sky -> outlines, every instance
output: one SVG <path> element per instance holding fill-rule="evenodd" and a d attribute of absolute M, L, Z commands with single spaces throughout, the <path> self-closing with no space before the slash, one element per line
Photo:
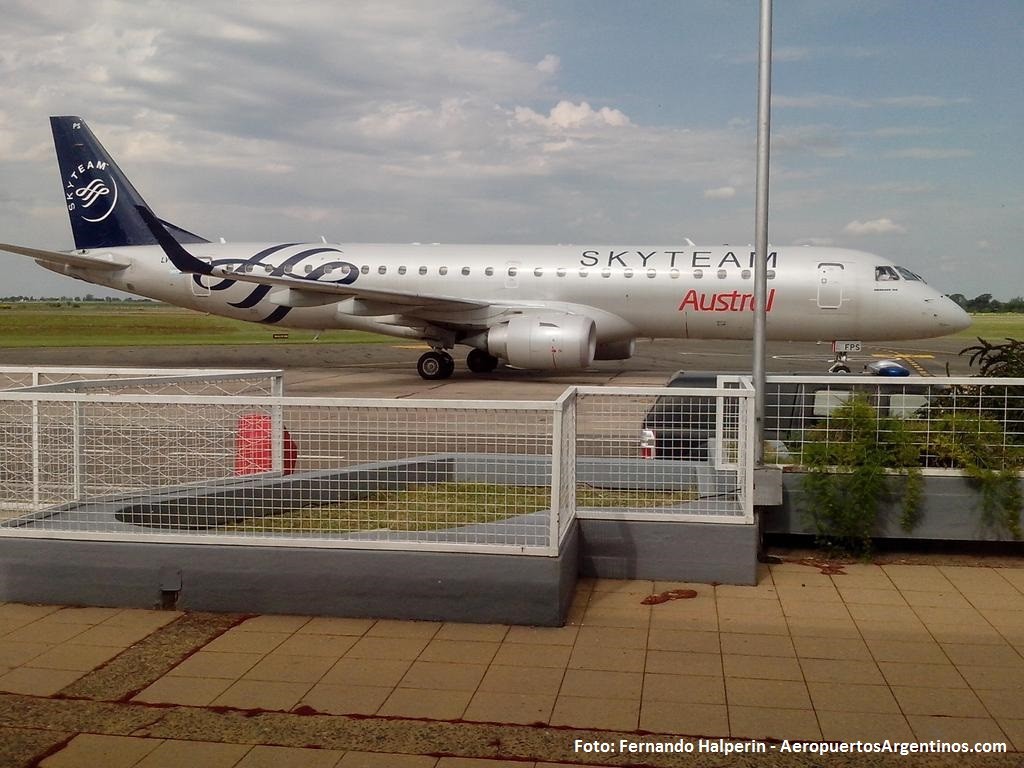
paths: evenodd
<path fill-rule="evenodd" d="M 282 2 L 221 0 L 6 0 L 0 38 L 0 241 L 59 250 L 73 248 L 47 116 L 81 115 L 159 216 L 206 237 L 239 241 L 428 242 L 624 244 L 745 244 L 754 241 L 758 4 L 755 0 L 344 0 Z M 780 0 L 774 4 L 770 234 L 772 245 L 829 244 L 877 253 L 919 272 L 943 291 L 1008 299 L 1024 293 L 1024 164 L 1020 147 L 1024 136 L 1024 2 L 1011 0 L 965 3 L 958 0 Z M 24 257 L 0 255 L 1 295 L 110 295 L 111 291 L 48 273 Z"/>

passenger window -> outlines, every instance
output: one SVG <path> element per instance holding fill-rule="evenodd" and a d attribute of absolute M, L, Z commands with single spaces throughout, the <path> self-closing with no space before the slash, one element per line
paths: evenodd
<path fill-rule="evenodd" d="M 405 275 L 407 270 L 406 266 L 399 266 L 397 270 L 398 274 L 401 275 Z"/>
<path fill-rule="evenodd" d="M 579 277 L 585 278 L 589 275 L 589 271 L 586 269 L 582 268 L 578 270 Z"/>
<path fill-rule="evenodd" d="M 771 280 L 775 279 L 776 274 L 775 270 L 771 269 L 770 268 L 767 272 L 767 280 Z"/>
<path fill-rule="evenodd" d="M 534 269 L 534 275 L 537 277 L 541 277 L 543 274 L 543 268 L 538 267 Z"/>
<path fill-rule="evenodd" d="M 428 272 L 428 268 L 425 266 L 421 266 L 418 271 L 420 275 L 424 275 L 425 276 Z"/>
<path fill-rule="evenodd" d="M 306 264 L 304 268 L 305 273 L 308 274 L 312 272 L 312 265 L 310 264 Z"/>
<path fill-rule="evenodd" d="M 750 279 L 751 275 L 751 271 L 748 269 L 744 269 L 741 273 L 741 278 L 745 280 Z"/>
<path fill-rule="evenodd" d="M 438 271 L 439 275 L 443 276 L 447 275 L 448 271 L 448 267 L 446 266 L 441 266 Z"/>
<path fill-rule="evenodd" d="M 367 265 L 362 265 L 360 270 L 363 275 L 364 273 L 364 275 L 369 273 L 369 266 Z"/>
<path fill-rule="evenodd" d="M 566 269 L 562 268 L 558 268 L 556 271 L 556 275 L 559 277 L 565 277 L 566 275 Z"/>
<path fill-rule="evenodd" d="M 489 277 L 493 276 L 494 272 L 494 271 L 493 267 L 487 267 L 485 270 L 485 275 Z"/>
<path fill-rule="evenodd" d="M 724 279 L 727 277 L 727 273 L 725 269 L 719 269 L 717 272 L 717 278 L 720 279 Z"/>
<path fill-rule="evenodd" d="M 601 276 L 604 278 L 608 278 L 611 274 L 611 270 L 608 268 L 603 268 L 601 271 Z"/>
<path fill-rule="evenodd" d="M 655 278 L 657 274 L 657 270 L 652 268 L 647 270 L 647 277 L 650 278 Z"/>
<path fill-rule="evenodd" d="M 470 274 L 470 268 L 468 267 L 463 267 L 461 270 L 461 274 L 464 276 L 469 276 Z"/>
<path fill-rule="evenodd" d="M 626 268 L 623 272 L 624 277 L 628 278 L 632 278 L 634 273 L 632 269 L 628 268 Z"/>
<path fill-rule="evenodd" d="M 518 271 L 516 267 L 509 267 L 507 273 L 509 277 L 515 277 L 518 273 Z"/>
<path fill-rule="evenodd" d="M 386 266 L 379 266 L 378 269 L 378 273 L 382 275 L 386 274 L 387 268 Z"/>
<path fill-rule="evenodd" d="M 693 278 L 696 279 L 702 279 L 703 275 L 703 271 L 700 269 L 695 269 L 693 273 Z"/>
<path fill-rule="evenodd" d="M 680 273 L 679 269 L 673 268 L 669 270 L 669 272 L 670 278 L 675 279 L 679 278 L 680 274 Z"/>

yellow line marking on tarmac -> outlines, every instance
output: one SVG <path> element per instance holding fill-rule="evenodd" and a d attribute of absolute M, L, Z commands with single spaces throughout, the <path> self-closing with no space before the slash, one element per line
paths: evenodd
<path fill-rule="evenodd" d="M 888 354 L 872 353 L 873 357 L 894 359 L 895 360 L 904 360 L 919 376 L 931 376 L 932 374 L 919 363 L 917 361 L 918 358 L 925 359 L 934 359 L 934 355 L 928 354 L 903 354 L 892 351 Z"/>
<path fill-rule="evenodd" d="M 871 352 L 871 357 L 899 357 L 905 360 L 913 359 L 926 360 L 935 360 L 935 354 L 905 354 L 901 352 L 894 352 L 891 354 L 885 354 L 882 352 Z"/>

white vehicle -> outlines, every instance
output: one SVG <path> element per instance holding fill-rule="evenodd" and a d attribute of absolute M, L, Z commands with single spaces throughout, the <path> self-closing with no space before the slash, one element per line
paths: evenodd
<path fill-rule="evenodd" d="M 426 342 L 434 349 L 420 357 L 417 370 L 424 379 L 446 379 L 455 369 L 449 350 L 459 343 L 471 348 L 466 363 L 473 372 L 491 372 L 500 362 L 526 369 L 582 369 L 596 360 L 627 359 L 634 353 L 636 338 L 750 339 L 753 331 L 754 254 L 748 249 L 683 245 L 658 246 L 400 245 L 211 242 L 157 218 L 80 117 L 50 118 L 76 250 L 64 253 L 0 243 L 0 248 L 34 258 L 44 268 L 82 280 L 207 313 L 287 327 L 314 329 L 357 329 Z M 911 271 L 870 253 L 836 248 L 773 248 L 768 256 L 767 335 L 771 340 L 872 341 L 942 336 L 966 328 L 971 320 L 962 309 Z M 834 370 L 845 370 L 845 353 L 837 350 Z"/>

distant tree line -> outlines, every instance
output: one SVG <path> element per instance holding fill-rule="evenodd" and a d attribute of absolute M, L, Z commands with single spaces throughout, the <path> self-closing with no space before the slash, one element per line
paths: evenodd
<path fill-rule="evenodd" d="M 12 303 L 25 302 L 84 302 L 117 303 L 135 302 L 142 303 L 160 303 L 151 299 L 142 297 L 127 297 L 123 298 L 113 297 L 97 297 L 92 294 L 87 294 L 83 297 L 55 296 L 34 296 L 16 295 L 0 297 L 0 302 Z"/>
<path fill-rule="evenodd" d="M 967 312 L 976 313 L 1024 313 L 1024 297 L 1019 296 L 1004 302 L 994 299 L 990 293 L 985 293 L 968 300 L 963 294 L 955 293 L 948 296 Z"/>

